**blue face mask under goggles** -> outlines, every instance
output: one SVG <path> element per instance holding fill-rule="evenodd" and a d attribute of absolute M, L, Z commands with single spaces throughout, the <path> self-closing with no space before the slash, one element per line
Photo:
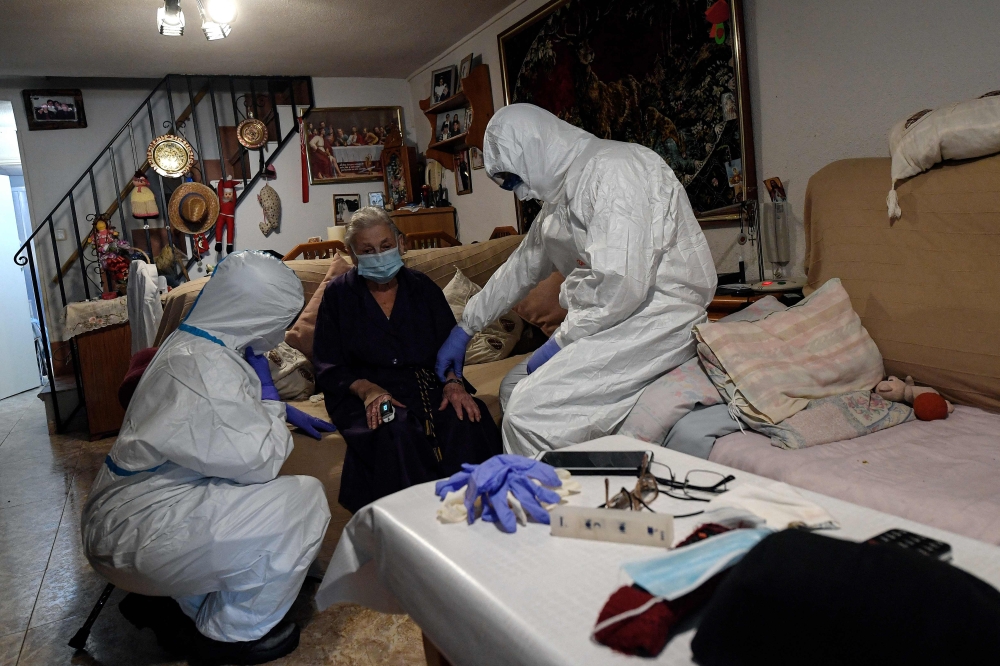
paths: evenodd
<path fill-rule="evenodd" d="M 385 284 L 391 281 L 404 266 L 400 253 L 398 248 L 392 248 L 381 253 L 356 255 L 358 274 L 363 277 L 379 284 Z"/>
<path fill-rule="evenodd" d="M 515 174 L 504 172 L 500 172 L 489 177 L 503 189 L 509 191 L 513 191 L 517 186 L 523 182 L 521 178 Z"/>

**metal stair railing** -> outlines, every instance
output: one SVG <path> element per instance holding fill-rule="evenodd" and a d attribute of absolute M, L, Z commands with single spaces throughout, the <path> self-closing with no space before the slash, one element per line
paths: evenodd
<path fill-rule="evenodd" d="M 102 295 L 102 271 L 90 238 L 90 221 L 100 214 L 110 221 L 117 212 L 120 232 L 130 243 L 132 239 L 124 204 L 134 186 L 123 170 L 130 153 L 133 169 L 146 175 L 155 194 L 168 245 L 191 259 L 188 266 L 198 259 L 193 246 L 189 252 L 184 234 L 174 234 L 166 218 L 169 195 L 184 179 L 167 179 L 153 172 L 144 156 L 147 143 L 162 133 L 176 133 L 185 137 L 196 151 L 196 179 L 208 185 L 207 163 L 212 163 L 216 149 L 221 177 L 239 174 L 244 186 L 237 200 L 237 207 L 245 199 L 266 168 L 298 133 L 300 110 L 304 116 L 315 105 L 310 77 L 169 75 L 160 80 L 134 112 L 14 254 L 15 264 L 28 269 L 39 318 L 45 373 L 49 385 L 57 431 L 62 432 L 84 404 L 83 386 L 76 338 L 64 341 L 65 363 L 73 370 L 78 403 L 64 419 L 56 390 L 52 340 L 63 337 L 54 331 L 67 305 Z M 261 150 L 258 169 L 253 173 L 249 150 L 241 146 L 227 157 L 222 128 L 236 127 L 247 115 L 240 112 L 240 100 L 277 135 L 268 143 L 277 143 L 265 160 Z M 132 225 L 131 231 L 144 230 L 147 250 L 152 254 L 153 242 L 148 219 Z M 290 107 L 291 119 L 286 132 L 282 135 L 279 107 Z M 216 146 L 202 143 L 202 131 L 213 126 Z M 61 261 L 60 241 L 73 244 L 66 261 Z M 267 99 L 269 108 L 263 118 L 258 111 Z M 188 105 L 177 115 L 175 101 Z M 227 105 L 218 102 L 229 96 L 232 114 Z M 102 209 L 101 204 L 110 200 L 111 204 Z"/>

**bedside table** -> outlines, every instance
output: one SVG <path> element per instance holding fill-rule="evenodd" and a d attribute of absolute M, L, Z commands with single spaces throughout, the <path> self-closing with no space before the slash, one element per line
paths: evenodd
<path fill-rule="evenodd" d="M 768 296 L 773 296 L 786 305 L 792 305 L 800 301 L 803 297 L 801 288 L 765 293 L 755 292 L 745 295 L 716 294 L 707 308 L 708 317 L 709 321 L 717 321 L 728 315 L 743 309 L 752 303 Z"/>

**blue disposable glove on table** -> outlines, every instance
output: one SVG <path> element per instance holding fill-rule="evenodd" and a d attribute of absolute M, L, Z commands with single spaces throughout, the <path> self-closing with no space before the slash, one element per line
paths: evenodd
<path fill-rule="evenodd" d="M 290 405 L 286 405 L 286 421 L 302 430 L 312 437 L 318 440 L 322 438 L 321 432 L 331 432 L 336 431 L 336 427 L 331 423 L 310 415 Z"/>
<path fill-rule="evenodd" d="M 449 493 L 467 485 L 464 503 L 468 513 L 468 523 L 473 523 L 475 519 L 475 500 L 481 498 L 483 521 L 498 523 L 503 531 L 511 533 L 516 531 L 516 517 L 507 502 L 508 490 L 520 502 L 526 513 L 540 523 L 549 524 L 549 513 L 539 502 L 557 504 L 560 500 L 559 494 L 549 489 L 563 484 L 551 465 L 521 456 L 509 454 L 499 454 L 478 465 L 463 464 L 463 470 L 436 484 L 435 493 L 443 499 Z M 536 479 L 545 485 L 534 483 L 531 479 Z"/>
<path fill-rule="evenodd" d="M 554 356 L 561 348 L 553 336 L 548 339 L 542 346 L 537 349 L 529 359 L 527 363 L 527 370 L 528 374 L 532 373 Z"/>
<path fill-rule="evenodd" d="M 255 371 L 261 382 L 262 388 L 262 394 L 261 399 L 276 401 L 280 400 L 279 394 L 273 382 L 270 372 L 268 361 L 265 355 L 259 355 L 255 354 L 252 348 L 248 346 L 245 350 L 245 359 Z"/>
<path fill-rule="evenodd" d="M 447 374 L 449 370 L 453 371 L 457 377 L 462 378 L 466 349 L 472 337 L 457 324 L 442 345 L 438 353 L 435 366 L 436 373 L 442 382 L 447 380 Z"/>

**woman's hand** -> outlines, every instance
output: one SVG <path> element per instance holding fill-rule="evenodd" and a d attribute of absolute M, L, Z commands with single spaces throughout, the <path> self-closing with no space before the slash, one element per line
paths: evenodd
<path fill-rule="evenodd" d="M 373 430 L 378 428 L 383 423 L 379 411 L 380 405 L 387 401 L 396 407 L 405 408 L 405 405 L 396 400 L 387 392 L 384 391 L 379 394 L 371 396 L 370 401 L 366 399 L 366 416 L 369 428 Z"/>
<path fill-rule="evenodd" d="M 452 382 L 445 385 L 443 389 L 443 399 L 438 411 L 443 411 L 450 403 L 455 410 L 459 420 L 464 420 L 464 415 L 468 415 L 469 419 L 474 422 L 479 422 L 481 418 L 480 410 L 477 404 L 473 398 L 466 390 L 464 384 Z"/>

